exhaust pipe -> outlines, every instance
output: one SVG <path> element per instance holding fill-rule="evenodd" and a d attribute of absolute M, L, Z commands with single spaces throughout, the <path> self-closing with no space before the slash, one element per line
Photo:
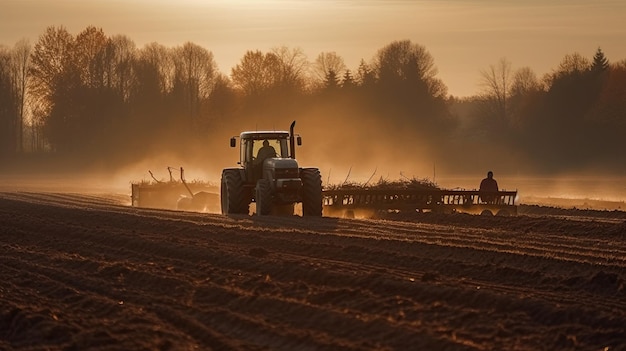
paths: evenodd
<path fill-rule="evenodd" d="M 296 122 L 294 119 L 290 127 L 290 141 L 289 139 L 290 145 L 291 155 L 289 156 L 293 159 L 295 159 L 295 138 L 294 129 Z"/>

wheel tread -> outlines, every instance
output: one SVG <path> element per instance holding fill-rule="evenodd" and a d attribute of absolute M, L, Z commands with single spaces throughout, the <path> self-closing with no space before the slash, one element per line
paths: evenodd
<path fill-rule="evenodd" d="M 302 202 L 303 216 L 322 216 L 322 184 L 320 170 L 316 168 L 304 168 L 301 173 L 301 177 L 303 185 L 302 188 Z"/>
<path fill-rule="evenodd" d="M 237 169 L 227 169 L 222 172 L 221 191 L 222 214 L 248 214 L 249 208 L 249 204 L 245 201 L 244 194 L 244 186 L 242 177 Z"/>

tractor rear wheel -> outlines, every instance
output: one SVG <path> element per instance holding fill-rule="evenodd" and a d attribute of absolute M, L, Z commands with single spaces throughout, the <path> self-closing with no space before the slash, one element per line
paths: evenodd
<path fill-rule="evenodd" d="M 316 168 L 304 168 L 301 173 L 302 185 L 302 206 L 303 216 L 322 216 L 322 184 L 320 171 Z"/>
<path fill-rule="evenodd" d="M 245 200 L 244 193 L 243 180 L 238 169 L 225 169 L 222 174 L 221 183 L 221 212 L 226 215 L 231 214 L 249 214 L 249 203 Z"/>
<path fill-rule="evenodd" d="M 271 214 L 272 209 L 271 188 L 269 181 L 266 179 L 261 179 L 257 181 L 256 188 L 256 209 L 257 215 L 267 215 Z"/>

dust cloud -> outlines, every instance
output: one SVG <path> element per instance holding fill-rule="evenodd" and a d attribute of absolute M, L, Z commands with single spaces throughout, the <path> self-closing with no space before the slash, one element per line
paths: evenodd
<path fill-rule="evenodd" d="M 198 139 L 170 136 L 154 142 L 141 153 L 131 150 L 119 150 L 103 159 L 80 162 L 52 157 L 43 159 L 36 157 L 18 162 L 0 171 L 0 191 L 99 192 L 130 193 L 131 183 L 153 180 L 149 172 L 158 180 L 169 181 L 169 166 L 174 180 L 179 180 L 182 166 L 187 182 L 203 182 L 219 186 L 221 171 L 229 167 L 239 167 L 239 142 L 235 148 L 229 147 L 229 139 L 245 130 L 287 130 L 293 119 L 297 121 L 295 131 L 303 138 L 303 144 L 295 152 L 301 167 L 319 167 L 324 185 L 333 185 L 345 182 L 374 183 L 382 179 L 391 181 L 406 178 L 425 179 L 447 189 L 475 189 L 488 170 L 493 171 L 501 189 L 519 191 L 519 202 L 562 204 L 557 199 L 575 199 L 590 200 L 575 202 L 575 206 L 584 206 L 603 201 L 614 202 L 606 208 L 625 208 L 626 192 L 626 175 L 603 175 L 597 172 L 582 172 L 578 174 L 546 174 L 532 167 L 532 160 L 494 143 L 460 137 L 454 134 L 432 134 L 432 128 L 419 129 L 417 124 L 407 125 L 392 123 L 366 111 L 347 111 L 326 108 L 310 111 L 305 115 L 258 116 L 218 123 L 204 138 Z"/>

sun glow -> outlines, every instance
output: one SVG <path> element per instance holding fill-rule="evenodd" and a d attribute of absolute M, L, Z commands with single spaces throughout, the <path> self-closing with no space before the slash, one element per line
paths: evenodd
<path fill-rule="evenodd" d="M 248 50 L 268 51 L 277 46 L 299 47 L 312 61 L 322 52 L 336 51 L 350 69 L 356 70 L 361 60 L 370 61 L 379 49 L 393 41 L 407 39 L 424 46 L 433 55 L 441 78 L 454 96 L 470 96 L 478 92 L 479 71 L 505 56 L 517 67 L 529 66 L 540 75 L 550 72 L 564 55 L 577 52 L 589 57 L 600 46 L 610 60 L 616 62 L 626 57 L 626 49 L 622 44 L 626 34 L 623 17 L 626 12 L 626 2 L 614 0 L 591 3 L 581 0 L 555 3 L 538 1 L 478 2 L 424 0 L 420 1 L 311 1 L 277 0 L 246 1 L 242 0 L 183 0 L 89 1 L 67 0 L 57 2 L 34 0 L 30 1 L 4 1 L 0 13 L 0 44 L 10 46 L 25 37 L 34 43 L 48 26 L 65 26 L 73 35 L 92 25 L 103 29 L 107 35 L 125 34 L 140 47 L 153 42 L 174 47 L 191 41 L 212 51 L 221 71 L 228 74 Z"/>

